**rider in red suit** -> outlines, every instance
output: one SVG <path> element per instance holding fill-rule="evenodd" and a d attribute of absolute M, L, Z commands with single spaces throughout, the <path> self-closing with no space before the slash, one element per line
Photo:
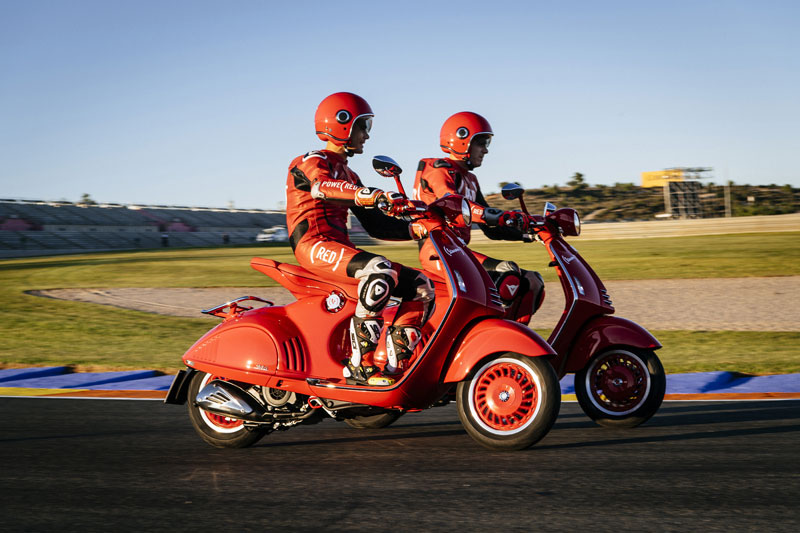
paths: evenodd
<path fill-rule="evenodd" d="M 491 127 L 486 119 L 476 113 L 460 112 L 448 118 L 443 125 L 440 134 L 440 144 L 443 151 L 450 156 L 445 159 L 430 158 L 420 160 L 415 179 L 414 198 L 429 203 L 448 194 L 459 194 L 483 208 L 473 209 L 473 219 L 491 240 L 522 240 L 522 233 L 517 227 L 518 213 L 489 207 L 482 193 L 476 176 L 470 171 L 481 165 L 493 135 Z M 522 270 L 515 262 L 495 259 L 472 250 L 494 281 L 507 308 L 507 316 L 526 324 L 541 304 L 544 296 L 544 286 L 541 276 L 538 272 Z M 470 227 L 458 228 L 458 235 L 468 244 L 470 240 Z"/>
<path fill-rule="evenodd" d="M 320 139 L 327 142 L 326 148 L 299 156 L 290 163 L 286 189 L 286 214 L 291 246 L 300 265 L 321 277 L 344 283 L 358 282 L 359 301 L 350 324 L 352 357 L 344 362 L 343 375 L 359 384 L 390 385 L 395 382 L 394 376 L 400 374 L 421 338 L 421 327 L 432 310 L 434 291 L 430 280 L 418 271 L 390 261 L 384 257 L 356 248 L 349 239 L 346 227 L 348 210 L 352 211 L 367 232 L 375 238 L 394 240 L 411 240 L 409 223 L 393 216 L 398 207 L 408 202 L 401 194 L 364 186 L 356 173 L 347 166 L 348 157 L 362 153 L 364 144 L 369 137 L 373 113 L 368 103 L 356 94 L 342 92 L 330 95 L 320 103 L 315 116 L 316 133 Z M 383 329 L 382 312 L 392 294 L 403 299 L 394 321 L 387 332 L 387 363 L 382 373 L 374 363 L 373 356 Z"/>

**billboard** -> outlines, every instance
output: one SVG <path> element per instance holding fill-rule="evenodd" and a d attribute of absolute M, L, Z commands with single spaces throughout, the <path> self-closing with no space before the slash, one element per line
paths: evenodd
<path fill-rule="evenodd" d="M 665 169 L 665 170 L 646 172 L 641 172 L 641 185 L 643 188 L 654 187 L 663 187 L 665 183 L 672 182 L 683 182 L 686 177 L 683 169 Z"/>

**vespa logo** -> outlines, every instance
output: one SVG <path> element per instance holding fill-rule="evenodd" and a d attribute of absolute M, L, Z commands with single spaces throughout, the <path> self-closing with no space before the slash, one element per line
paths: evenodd
<path fill-rule="evenodd" d="M 463 251 L 459 248 L 456 248 L 450 249 L 445 246 L 443 246 L 444 251 L 450 256 L 451 256 L 454 254 Z"/>

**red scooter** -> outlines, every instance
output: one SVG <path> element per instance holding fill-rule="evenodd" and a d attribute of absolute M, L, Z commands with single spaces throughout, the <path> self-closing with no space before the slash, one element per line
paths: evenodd
<path fill-rule="evenodd" d="M 224 319 L 198 341 L 182 356 L 187 368 L 176 376 L 165 403 L 187 404 L 191 422 L 203 440 L 217 447 L 247 447 L 272 431 L 320 421 L 326 415 L 358 428 L 386 427 L 403 414 L 447 403 L 454 395 L 460 419 L 469 435 L 482 445 L 494 449 L 525 449 L 543 438 L 555 423 L 560 407 L 560 386 L 550 358 L 556 355 L 550 345 L 528 327 L 504 318 L 504 310 L 496 288 L 484 269 L 448 227 L 459 224 L 470 225 L 471 210 L 465 199 L 452 195 L 428 205 L 410 201 L 404 216 L 414 219 L 427 234 L 442 270 L 431 274 L 436 289 L 435 312 L 422 330 L 423 338 L 402 377 L 392 386 L 354 385 L 342 378 L 342 361 L 350 356 L 348 325 L 357 303 L 357 285 L 336 284 L 319 278 L 301 267 L 256 257 L 250 265 L 287 288 L 298 300 L 284 307 L 248 295 L 204 312 Z M 401 191 L 399 166 L 390 158 L 379 156 L 372 163 L 383 176 L 394 176 Z M 385 361 L 385 334 L 374 359 Z M 397 307 L 389 305 L 383 314 L 390 324 Z M 253 301 L 265 304 L 254 308 Z"/>
<path fill-rule="evenodd" d="M 543 243 L 551 259 L 550 266 L 556 268 L 565 296 L 565 310 L 548 340 L 558 355 L 552 362 L 560 379 L 567 373 L 575 373 L 575 392 L 583 411 L 599 425 L 613 427 L 635 427 L 651 418 L 663 402 L 666 385 L 664 369 L 654 351 L 662 346 L 659 341 L 644 328 L 629 320 L 612 315 L 615 310 L 603 283 L 580 254 L 565 241 L 564 237 L 580 235 L 580 219 L 576 211 L 570 208 L 557 209 L 552 203 L 547 203 L 542 216 L 529 214 L 523 200 L 524 190 L 519 185 L 509 184 L 501 192 L 507 200 L 519 199 L 528 236 Z"/>

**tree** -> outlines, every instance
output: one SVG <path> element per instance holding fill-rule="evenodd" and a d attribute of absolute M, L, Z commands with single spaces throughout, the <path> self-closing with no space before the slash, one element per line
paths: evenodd
<path fill-rule="evenodd" d="M 579 191 L 587 187 L 587 184 L 584 179 L 584 175 L 579 172 L 574 172 L 572 179 L 567 182 L 567 185 L 573 188 L 574 191 Z"/>
<path fill-rule="evenodd" d="M 88 193 L 83 193 L 79 202 L 79 204 L 84 205 L 96 205 L 96 203 L 91 197 Z"/>

